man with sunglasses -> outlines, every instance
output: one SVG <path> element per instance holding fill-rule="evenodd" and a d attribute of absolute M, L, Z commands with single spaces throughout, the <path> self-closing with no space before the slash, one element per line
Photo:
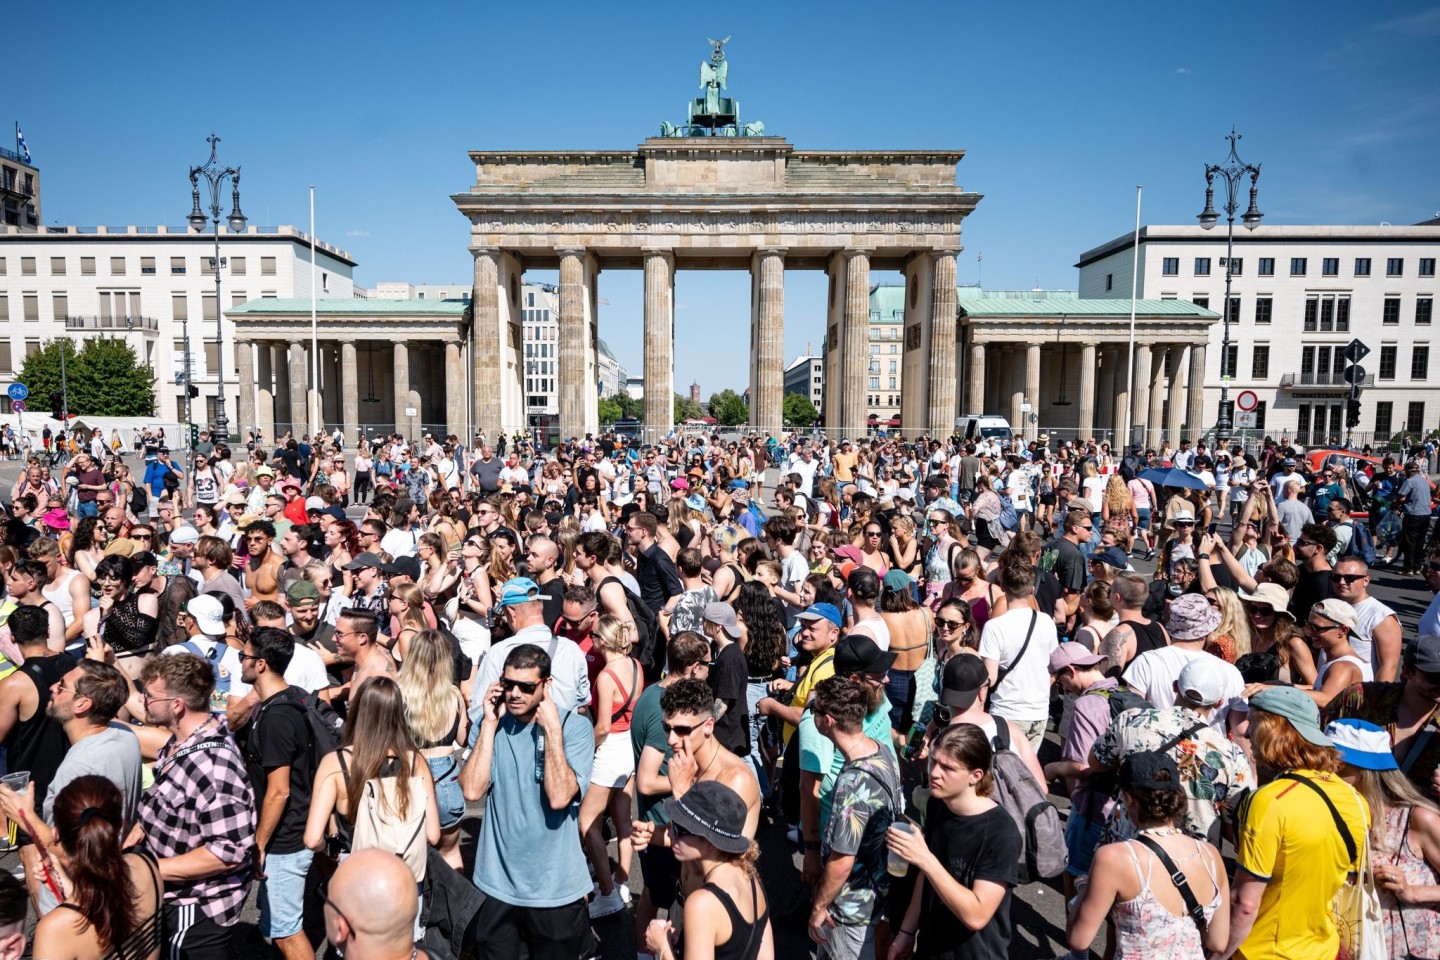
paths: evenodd
<path fill-rule="evenodd" d="M 558 690 L 551 672 L 552 660 L 541 646 L 523 641 L 503 652 L 503 669 L 482 688 L 475 706 L 470 755 L 459 777 L 466 801 L 486 801 L 472 880 L 487 897 L 472 925 L 482 960 L 508 960 L 521 954 L 523 943 L 533 958 L 588 956 L 592 944 L 586 898 L 592 888 L 578 828 L 579 803 L 590 780 L 594 751 L 593 727 Z M 528 598 L 510 606 L 527 606 L 527 620 L 538 602 Z M 543 869 L 515 869 L 520 864 L 543 865 Z M 498 655 L 492 647 L 485 660 Z"/>
<path fill-rule="evenodd" d="M 496 615 L 507 619 L 512 632 L 508 638 L 493 645 L 482 659 L 477 669 L 473 689 L 471 738 L 476 736 L 486 693 L 500 679 L 503 665 L 511 651 L 528 644 L 536 646 L 547 653 L 547 676 L 552 689 L 549 695 L 560 709 L 586 713 L 591 699 L 590 681 L 585 656 L 574 641 L 562 636 L 556 636 L 546 624 L 542 596 L 538 585 L 527 577 L 516 577 L 506 582 L 499 590 L 495 605 Z"/>
<path fill-rule="evenodd" d="M 1339 598 L 1330 598 L 1314 604 L 1302 626 L 1311 649 L 1317 652 L 1318 671 L 1312 686 L 1300 688 L 1322 708 L 1354 684 L 1374 680 L 1370 662 L 1358 656 L 1349 641 L 1356 624 L 1355 609 Z M 1247 695 L 1253 695 L 1261 685 L 1247 687 Z"/>
<path fill-rule="evenodd" d="M 1334 595 L 1331 577 L 1332 569 L 1327 556 L 1337 540 L 1333 529 L 1321 523 L 1306 523 L 1294 544 L 1296 561 L 1300 571 L 1300 577 L 1291 596 L 1290 611 L 1300 623 L 1313 605 Z"/>
<path fill-rule="evenodd" d="M 1351 632 L 1351 645 L 1358 657 L 1370 664 L 1376 680 L 1392 682 L 1399 678 L 1402 641 L 1402 630 L 1396 611 L 1368 594 L 1369 568 L 1359 557 L 1343 557 L 1336 561 L 1330 576 L 1334 597 L 1354 607 L 1356 623 Z"/>

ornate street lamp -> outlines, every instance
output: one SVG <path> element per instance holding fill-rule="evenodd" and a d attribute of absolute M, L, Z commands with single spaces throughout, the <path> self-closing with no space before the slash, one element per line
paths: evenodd
<path fill-rule="evenodd" d="M 241 213 L 239 196 L 240 168 L 221 167 L 217 159 L 216 151 L 220 138 L 212 133 L 207 139 L 211 149 L 209 160 L 204 165 L 191 167 L 189 175 L 192 186 L 192 211 L 187 219 L 191 227 L 202 232 L 208 220 L 213 226 L 214 255 L 211 261 L 215 282 L 217 369 L 217 387 L 215 431 L 228 442 L 230 434 L 224 390 L 223 331 L 223 310 L 221 300 L 221 271 L 226 262 L 219 254 L 220 197 L 225 179 L 230 179 L 232 188 L 232 210 L 226 220 L 232 233 L 241 233 L 248 219 Z M 202 210 L 199 177 L 204 177 L 209 189 L 208 217 L 206 210 Z M 187 372 L 188 368 L 188 347 L 187 343 Z"/>
<path fill-rule="evenodd" d="M 1257 184 L 1261 166 L 1246 164 L 1237 156 L 1236 144 L 1243 137 L 1233 129 L 1227 138 L 1230 143 L 1229 156 L 1223 165 L 1205 165 L 1206 189 L 1204 210 L 1197 217 L 1202 228 L 1208 230 L 1215 226 L 1219 218 L 1213 206 L 1215 177 L 1220 176 L 1226 188 L 1226 202 L 1224 207 L 1227 223 L 1227 247 L 1224 304 L 1222 315 L 1223 331 L 1221 358 L 1221 387 L 1220 412 L 1216 427 L 1217 446 L 1222 446 L 1230 440 L 1232 423 L 1229 408 L 1229 377 L 1226 373 L 1230 358 L 1231 290 L 1233 271 L 1233 230 L 1242 180 L 1248 175 L 1250 179 L 1249 207 L 1241 217 L 1242 226 L 1253 231 L 1264 217 L 1257 207 Z"/>

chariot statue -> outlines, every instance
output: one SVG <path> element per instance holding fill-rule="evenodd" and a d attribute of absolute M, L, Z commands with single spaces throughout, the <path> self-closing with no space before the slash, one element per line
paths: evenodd
<path fill-rule="evenodd" d="M 693 137 L 710 136 L 737 137 L 764 136 L 764 122 L 739 123 L 739 100 L 722 94 L 728 87 L 728 63 L 723 49 L 732 37 L 728 35 L 720 40 L 706 38 L 712 49 L 709 58 L 700 64 L 699 86 L 703 92 L 702 96 L 691 100 L 688 105 L 688 121 L 682 124 L 661 123 L 660 136 L 665 137 Z"/>

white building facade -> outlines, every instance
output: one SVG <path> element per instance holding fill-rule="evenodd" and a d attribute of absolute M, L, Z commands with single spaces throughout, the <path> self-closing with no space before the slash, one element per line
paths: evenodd
<path fill-rule="evenodd" d="M 0 225 L 0 387 L 15 382 L 25 357 L 56 337 L 79 339 L 103 336 L 124 339 L 155 374 L 156 418 L 183 423 L 185 386 L 176 379 L 185 371 L 185 345 L 188 336 L 191 380 L 200 394 L 190 402 L 194 423 L 214 422 L 219 374 L 222 368 L 230 423 L 236 423 L 238 386 L 233 323 L 226 317 L 217 322 L 213 235 L 182 228 L 150 227 L 51 227 L 40 230 Z M 253 226 L 237 234 L 222 229 L 220 237 L 221 275 L 220 296 L 224 311 L 253 299 L 311 297 L 310 238 L 295 227 L 283 226 L 264 230 Z M 353 260 L 346 252 L 317 240 L 314 275 L 319 298 L 353 297 Z"/>
<path fill-rule="evenodd" d="M 824 358 L 807 352 L 794 360 L 784 369 L 784 394 L 799 394 L 811 401 L 817 413 L 822 412 L 823 394 Z"/>
<path fill-rule="evenodd" d="M 1359 426 L 1353 430 L 1354 444 L 1382 444 L 1401 431 L 1427 435 L 1440 425 L 1440 377 L 1432 377 L 1433 312 L 1437 292 L 1436 261 L 1440 254 L 1440 225 L 1392 226 L 1263 226 L 1249 232 L 1237 225 L 1234 234 L 1228 356 L 1223 353 L 1224 323 L 1211 326 L 1204 372 L 1205 429 L 1218 420 L 1221 376 L 1229 377 L 1230 403 L 1246 390 L 1257 397 L 1255 434 L 1289 438 L 1310 447 L 1346 437 L 1345 407 L 1350 385 L 1342 379 L 1345 346 L 1356 338 L 1367 346 Z M 1148 226 L 1140 231 L 1138 298 L 1185 300 L 1225 314 L 1226 231 L 1223 223 L 1211 231 L 1195 226 Z M 1121 298 L 1130 296 L 1134 236 L 1128 234 L 1084 253 L 1077 265 L 1081 298 Z"/>

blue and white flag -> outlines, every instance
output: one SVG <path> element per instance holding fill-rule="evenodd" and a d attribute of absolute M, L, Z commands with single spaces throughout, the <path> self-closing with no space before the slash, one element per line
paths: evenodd
<path fill-rule="evenodd" d="M 31 155 L 24 137 L 20 129 L 17 124 L 16 131 L 16 137 L 17 151 L 25 163 L 31 163 Z"/>

